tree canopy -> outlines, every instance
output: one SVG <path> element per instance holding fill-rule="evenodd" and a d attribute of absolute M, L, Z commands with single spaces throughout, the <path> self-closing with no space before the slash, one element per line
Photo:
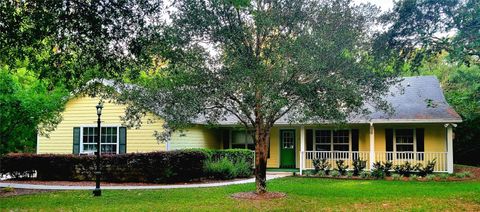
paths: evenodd
<path fill-rule="evenodd" d="M 281 1 L 255 1 L 181 0 L 175 2 L 170 24 L 166 25 L 157 39 L 152 41 L 146 51 L 160 62 L 161 66 L 157 66 L 149 72 L 151 77 L 141 81 L 139 87 L 133 87 L 124 100 L 134 103 L 129 110 L 133 114 L 152 108 L 173 128 L 182 128 L 200 119 L 214 124 L 228 116 L 234 116 L 239 123 L 251 131 L 256 147 L 256 172 L 257 192 L 262 193 L 266 191 L 265 177 L 267 153 L 270 131 L 273 125 L 278 119 L 285 117 L 292 122 L 303 123 L 310 121 L 335 123 L 345 121 L 351 114 L 367 112 L 363 104 L 367 101 L 377 108 L 387 109 L 387 105 L 379 97 L 387 91 L 396 72 L 379 69 L 371 55 L 372 48 L 371 44 L 372 34 L 368 32 L 376 18 L 377 10 L 370 5 L 354 5 L 350 0 L 324 1 L 296 0 Z"/>

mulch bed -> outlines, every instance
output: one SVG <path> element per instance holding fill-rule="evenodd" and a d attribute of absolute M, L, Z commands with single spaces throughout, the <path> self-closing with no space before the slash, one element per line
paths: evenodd
<path fill-rule="evenodd" d="M 4 189 L 0 189 L 0 198 L 3 197 L 8 197 L 13 196 L 24 195 L 40 193 L 51 192 L 56 190 L 50 190 L 32 189 L 22 189 L 14 188 L 16 189 L 12 189 L 12 191 L 5 191 Z"/>
<path fill-rule="evenodd" d="M 241 192 L 233 194 L 232 193 L 231 197 L 237 199 L 259 200 L 263 200 L 276 199 L 287 197 L 285 193 L 277 192 L 267 192 L 262 194 L 258 194 L 255 192 Z"/>
<path fill-rule="evenodd" d="M 467 172 L 465 171 L 471 172 L 473 176 L 472 177 L 478 180 L 480 180 L 480 167 L 467 166 L 463 166 L 459 165 L 460 166 L 454 166 L 454 171 L 455 173 L 462 172 Z"/>

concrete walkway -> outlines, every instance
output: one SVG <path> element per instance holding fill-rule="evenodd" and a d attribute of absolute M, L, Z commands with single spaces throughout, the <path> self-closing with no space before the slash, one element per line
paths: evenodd
<path fill-rule="evenodd" d="M 225 182 L 211 183 L 190 184 L 180 185 L 169 185 L 147 186 L 101 186 L 102 189 L 107 190 L 118 190 L 141 189 L 164 189 L 187 188 L 193 188 L 214 187 L 232 185 L 240 184 L 251 183 L 255 182 L 255 178 L 252 178 L 243 180 Z M 45 185 L 25 184 L 2 182 L 0 180 L 0 187 L 9 187 L 23 189 L 33 189 L 56 190 L 91 190 L 95 188 L 94 186 L 65 186 Z M 267 174 L 267 180 L 269 180 L 293 175 L 290 173 L 275 173 L 273 174 Z"/>

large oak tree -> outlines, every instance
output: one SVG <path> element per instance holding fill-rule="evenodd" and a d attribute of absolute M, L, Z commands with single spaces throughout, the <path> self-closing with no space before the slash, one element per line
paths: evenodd
<path fill-rule="evenodd" d="M 235 0 L 180 0 L 174 2 L 169 20 L 164 28 L 145 50 L 154 58 L 156 66 L 148 71 L 137 87 L 131 87 L 125 100 L 134 103 L 130 108 L 128 117 L 137 121 L 138 115 L 152 108 L 165 119 L 171 129 L 181 129 L 199 120 L 214 124 L 228 116 L 235 117 L 240 125 L 251 131 L 255 144 L 255 169 L 257 194 L 266 192 L 266 175 L 267 151 L 272 127 L 277 120 L 283 117 L 295 123 L 320 122 L 338 123 L 347 120 L 350 115 L 366 112 L 364 102 L 370 102 L 372 106 L 387 109 L 386 105 L 379 96 L 385 93 L 393 80 L 394 71 L 383 70 L 376 66 L 371 56 L 371 27 L 378 11 L 370 5 L 354 5 L 350 0 L 322 1 L 298 0 Z"/>

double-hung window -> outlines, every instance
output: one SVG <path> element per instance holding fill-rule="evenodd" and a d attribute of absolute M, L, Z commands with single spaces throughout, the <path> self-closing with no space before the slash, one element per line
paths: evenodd
<path fill-rule="evenodd" d="M 246 149 L 255 150 L 255 147 L 253 139 L 250 133 L 247 132 L 243 130 L 233 130 L 231 133 L 232 138 L 231 141 L 231 148 L 235 148 Z"/>
<path fill-rule="evenodd" d="M 414 158 L 415 144 L 415 130 L 413 129 L 395 129 L 395 149 L 397 153 L 397 159 L 412 159 Z"/>
<path fill-rule="evenodd" d="M 102 154 L 118 154 L 118 149 L 119 137 L 118 135 L 119 131 L 119 127 L 101 127 L 101 142 L 100 146 Z M 81 153 L 92 153 L 96 152 L 97 142 L 97 138 L 98 132 L 97 127 L 82 127 L 81 132 Z"/>
<path fill-rule="evenodd" d="M 315 130 L 315 150 L 318 151 L 349 151 L 350 141 L 350 134 L 349 130 Z"/>

